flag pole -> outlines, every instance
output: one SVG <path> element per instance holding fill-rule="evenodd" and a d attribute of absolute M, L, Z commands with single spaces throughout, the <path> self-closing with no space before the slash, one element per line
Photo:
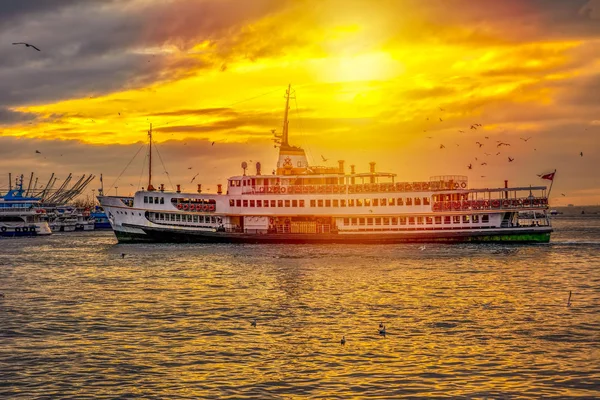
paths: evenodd
<path fill-rule="evenodd" d="M 550 199 L 550 195 L 553 185 L 555 177 L 556 171 L 558 170 L 554 169 L 556 170 L 553 173 L 553 179 L 552 179 L 550 187 L 548 191 L 548 195 L 547 196 L 548 200 Z"/>

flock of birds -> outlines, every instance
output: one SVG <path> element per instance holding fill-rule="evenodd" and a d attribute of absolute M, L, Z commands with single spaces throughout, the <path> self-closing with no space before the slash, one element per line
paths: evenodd
<path fill-rule="evenodd" d="M 482 140 L 475 141 L 475 144 L 479 150 L 484 147 L 489 148 L 495 147 L 498 151 L 503 147 L 507 148 L 512 147 L 511 144 L 503 141 L 497 140 L 495 144 L 491 144 L 488 142 L 490 138 L 489 136 L 484 136 Z M 466 167 L 468 170 L 472 170 L 475 165 L 479 164 L 480 167 L 484 167 L 488 165 L 487 161 L 481 160 L 477 157 L 474 157 L 474 161 L 470 162 Z M 478 130 L 479 128 L 483 128 L 483 124 L 479 123 L 470 124 L 470 130 Z M 520 137 L 520 140 L 527 144 L 533 137 Z M 507 162 L 511 163 L 515 161 L 515 157 L 507 156 Z M 440 150 L 447 149 L 443 143 L 438 146 Z M 500 156 L 503 152 L 497 151 L 494 155 Z M 492 154 L 484 151 L 484 156 L 491 156 Z M 467 131 L 462 130 L 458 130 L 458 132 L 463 134 Z M 443 118 L 439 117 L 439 123 L 443 122 Z M 433 139 L 433 136 L 427 136 L 426 139 Z M 440 107 L 438 109 L 443 112 L 446 110 Z M 584 156 L 582 151 L 578 154 L 582 157 Z M 454 143 L 457 147 L 461 146 L 458 143 Z M 481 175 L 481 178 L 485 178 L 485 175 Z M 425 120 L 430 121 L 429 117 Z M 533 150 L 538 151 L 535 147 Z M 427 132 L 427 130 L 423 130 L 423 132 Z"/>

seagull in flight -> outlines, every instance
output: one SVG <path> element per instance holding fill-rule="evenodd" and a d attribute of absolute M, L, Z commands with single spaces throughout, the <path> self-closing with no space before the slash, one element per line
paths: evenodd
<path fill-rule="evenodd" d="M 496 155 L 497 156 L 501 154 L 501 152 L 497 152 Z"/>
<path fill-rule="evenodd" d="M 580 152 L 580 156 L 583 157 L 583 152 Z"/>
<path fill-rule="evenodd" d="M 446 111 L 444 109 L 440 107 L 439 110 L 443 112 L 444 111 Z"/>
<path fill-rule="evenodd" d="M 440 146 L 440 149 L 444 149 L 445 147 L 442 143 Z"/>
<path fill-rule="evenodd" d="M 526 138 L 519 138 L 522 140 L 526 142 L 532 138 L 530 137 Z"/>
<path fill-rule="evenodd" d="M 431 139 L 434 137 L 429 136 L 426 138 Z"/>
<path fill-rule="evenodd" d="M 473 169 L 472 168 L 472 164 L 469 164 L 468 167 L 469 170 Z"/>
<path fill-rule="evenodd" d="M 38 51 L 42 51 L 40 49 L 33 45 L 23 42 L 15 42 L 17 43 L 12 43 L 12 45 L 25 45 L 27 47 L 31 47 L 36 50 Z"/>
<path fill-rule="evenodd" d="M 186 168 L 189 170 L 190 170 L 193 168 L 191 167 Z"/>
<path fill-rule="evenodd" d="M 323 162 L 327 162 L 329 160 L 327 159 L 322 155 L 321 155 Z"/>
<path fill-rule="evenodd" d="M 470 129 L 472 130 L 476 130 L 478 128 L 474 125 L 471 125 Z"/>
<path fill-rule="evenodd" d="M 199 174 L 198 172 L 192 179 L 190 183 L 193 183 L 196 178 Z"/>
<path fill-rule="evenodd" d="M 492 154 L 484 152 L 484 155 L 489 156 Z"/>
<path fill-rule="evenodd" d="M 424 245 L 420 246 L 419 249 L 420 251 L 424 251 L 426 248 L 426 246 Z"/>
<path fill-rule="evenodd" d="M 457 132 L 462 133 L 466 133 L 464 131 L 460 130 Z"/>
<path fill-rule="evenodd" d="M 41 152 L 39 150 L 35 150 L 36 155 L 37 154 L 41 154 Z"/>
<path fill-rule="evenodd" d="M 560 194 L 565 197 L 567 196 L 563 193 Z"/>
<path fill-rule="evenodd" d="M 478 142 L 475 143 L 479 145 L 479 149 L 480 148 L 484 145 L 478 141 Z"/>
<path fill-rule="evenodd" d="M 488 164 L 485 162 L 480 164 L 482 165 L 480 166 L 485 166 Z"/>
<path fill-rule="evenodd" d="M 440 116 L 439 121 L 442 122 L 443 122 L 442 118 Z"/>
<path fill-rule="evenodd" d="M 212 146 L 214 146 L 215 142 L 213 141 L 211 145 Z"/>
<path fill-rule="evenodd" d="M 514 158 L 508 157 L 508 161 L 511 162 L 515 161 L 514 160 Z"/>

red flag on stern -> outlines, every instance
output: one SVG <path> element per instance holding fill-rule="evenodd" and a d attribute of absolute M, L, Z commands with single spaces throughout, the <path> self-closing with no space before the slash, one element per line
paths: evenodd
<path fill-rule="evenodd" d="M 541 179 L 545 179 L 553 181 L 556 171 L 553 172 L 548 174 L 538 175 Z"/>

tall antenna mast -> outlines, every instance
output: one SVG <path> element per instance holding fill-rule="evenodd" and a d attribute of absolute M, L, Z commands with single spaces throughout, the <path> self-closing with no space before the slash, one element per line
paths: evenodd
<path fill-rule="evenodd" d="M 150 191 L 154 191 L 155 189 L 152 185 L 152 133 L 152 123 L 150 123 L 150 130 L 148 131 L 149 143 L 149 173 L 147 190 Z"/>
<path fill-rule="evenodd" d="M 286 103 L 284 115 L 283 131 L 282 133 L 281 146 L 289 146 L 288 139 L 288 126 L 289 122 L 288 119 L 289 103 L 291 92 L 291 84 L 289 84 L 286 93 Z"/>

